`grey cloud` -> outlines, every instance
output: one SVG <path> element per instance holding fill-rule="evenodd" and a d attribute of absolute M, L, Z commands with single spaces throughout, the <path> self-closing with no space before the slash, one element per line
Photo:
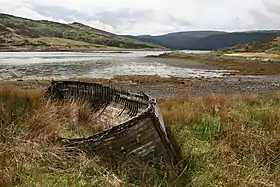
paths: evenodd
<path fill-rule="evenodd" d="M 135 11 L 134 11 L 130 9 L 122 9 L 120 10 L 112 12 L 106 11 L 105 11 L 97 13 L 95 16 L 98 20 L 110 25 L 114 27 L 118 26 L 121 23 L 131 24 L 135 23 L 139 21 L 145 22 L 146 21 L 153 21 L 158 23 L 174 25 L 179 25 L 183 26 L 192 25 L 192 23 L 186 20 L 179 18 L 175 18 L 174 16 L 170 15 L 164 15 L 162 19 L 157 18 L 157 12 L 153 10 Z"/>
<path fill-rule="evenodd" d="M 254 20 L 253 28 L 254 27 L 256 27 L 260 29 L 275 29 L 280 28 L 280 2 L 276 1 L 268 0 L 264 0 L 263 3 L 263 8 L 264 10 L 253 9 L 249 11 L 250 14 Z"/>
<path fill-rule="evenodd" d="M 58 20 L 61 19 L 67 22 L 71 22 L 75 20 L 75 19 L 80 20 L 78 19 L 85 20 L 90 20 L 91 18 L 91 17 L 76 10 L 70 9 L 65 7 L 54 5 L 50 6 L 50 5 L 45 6 L 34 3 L 32 3 L 31 6 L 32 10 L 38 13 L 43 16 L 50 17 L 51 17 Z"/>
<path fill-rule="evenodd" d="M 102 29 L 109 29 L 109 31 L 124 34 L 151 34 L 155 35 L 160 33 L 187 30 L 214 29 L 225 30 L 266 29 L 280 29 L 280 1 L 278 0 L 183 0 L 150 0 L 145 0 L 143 4 L 142 1 L 108 0 L 103 4 L 104 0 L 70 0 L 58 0 L 58 2 L 55 0 L 15 0 L 11 1 L 7 0 L 0 0 L 0 11 L 8 13 L 13 13 L 30 18 L 33 16 L 37 19 L 50 19 L 68 22 L 78 21 Z"/>
<path fill-rule="evenodd" d="M 118 30 L 123 24 L 128 25 L 132 25 L 138 22 L 144 23 L 148 21 L 152 21 L 158 23 L 166 25 L 171 25 L 175 27 L 175 28 L 180 27 L 185 27 L 193 24 L 188 21 L 181 18 L 177 18 L 172 15 L 165 14 L 163 15 L 153 10 L 134 10 L 126 8 L 121 9 L 113 11 L 105 11 L 82 13 L 82 12 L 65 7 L 54 5 L 41 5 L 31 2 L 30 10 L 31 9 L 43 16 L 47 17 L 51 17 L 57 20 L 61 19 L 67 22 L 71 22 L 81 20 L 88 22 L 94 21 L 98 21 L 104 24 L 109 25 Z"/>
<path fill-rule="evenodd" d="M 280 16 L 280 2 L 278 2 L 278 4 L 274 2 L 268 1 L 264 1 L 264 6 L 267 12 L 268 13 L 272 15 L 272 14 Z"/>
<path fill-rule="evenodd" d="M 119 25 L 123 23 L 131 24 L 135 23 L 140 20 L 144 20 L 150 17 L 151 17 L 152 13 L 149 11 L 133 11 L 129 9 L 122 9 L 115 11 L 103 11 L 88 13 L 83 13 L 79 11 L 60 6 L 55 5 L 49 6 L 43 6 L 35 3 L 33 4 L 32 5 L 32 10 L 37 12 L 38 13 L 43 16 L 47 16 L 51 17 L 55 19 L 61 19 L 67 22 L 71 22 L 75 20 L 83 20 L 88 22 L 93 21 L 98 21 L 102 23 L 107 24 L 113 27 L 117 27 Z"/>
<path fill-rule="evenodd" d="M 121 24 L 125 22 L 127 24 L 131 24 L 135 23 L 140 20 L 145 20 L 152 16 L 152 12 L 148 10 L 142 11 L 135 11 L 128 9 L 121 9 L 117 11 L 103 11 L 96 14 L 95 13 L 95 18 L 102 22 L 110 25 L 114 27 L 116 27 Z"/>
<path fill-rule="evenodd" d="M 162 23 L 170 24 L 170 20 L 172 25 L 172 23 L 174 23 L 181 26 L 189 26 L 194 25 L 193 23 L 187 20 L 179 18 L 175 18 L 174 16 L 170 15 L 169 16 L 169 20 L 167 20 L 164 22 Z"/>
<path fill-rule="evenodd" d="M 280 24 L 279 19 L 280 21 L 280 13 L 279 15 L 275 15 L 265 12 L 263 12 L 255 10 L 251 10 L 250 13 L 253 18 L 254 22 L 251 27 L 254 27 L 256 29 L 278 29 L 280 28 Z"/>

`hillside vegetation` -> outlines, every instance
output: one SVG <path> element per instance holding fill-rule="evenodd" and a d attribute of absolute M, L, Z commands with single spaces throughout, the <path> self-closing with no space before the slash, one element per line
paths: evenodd
<path fill-rule="evenodd" d="M 228 96 L 230 95 L 216 95 L 190 100 L 186 97 L 160 101 L 160 107 L 166 124 L 173 137 L 178 142 L 183 160 L 177 167 L 162 165 L 147 165 L 138 161 L 120 159 L 117 163 L 111 162 L 105 162 L 103 158 L 97 155 L 88 155 L 84 153 L 76 154 L 72 152 L 66 152 L 62 146 L 56 143 L 57 136 L 64 131 L 67 125 L 80 125 L 88 123 L 88 114 L 86 109 L 74 103 L 65 103 L 47 102 L 41 99 L 43 91 L 23 91 L 13 87 L 0 87 L 0 186 L 121 186 L 179 186 L 193 186 L 197 187 L 210 186 L 280 186 L 280 156 L 279 146 L 280 98 L 278 94 Z M 73 116 L 73 111 L 78 111 L 78 116 Z"/>
<path fill-rule="evenodd" d="M 48 21 L 36 21 L 4 14 L 0 14 L 0 51 L 4 51 L 45 50 L 54 50 L 67 51 L 86 50 L 127 49 L 159 49 L 163 47 L 122 37 L 111 33 L 89 27 L 80 23 L 65 24 Z"/>
<path fill-rule="evenodd" d="M 257 52 L 276 53 L 280 53 L 280 33 L 278 36 L 270 37 L 266 38 L 262 40 L 256 41 L 243 45 L 238 45 L 226 50 L 222 50 L 225 52 L 235 52 L 233 53 L 240 52 Z"/>

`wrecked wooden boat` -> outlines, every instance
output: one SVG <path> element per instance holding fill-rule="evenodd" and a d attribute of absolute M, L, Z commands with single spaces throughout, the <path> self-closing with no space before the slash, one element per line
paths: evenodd
<path fill-rule="evenodd" d="M 53 81 L 45 93 L 45 98 L 53 100 L 86 100 L 90 105 L 95 116 L 96 114 L 96 119 L 109 124 L 110 128 L 99 133 L 91 135 L 87 137 L 77 138 L 64 138 L 63 141 L 67 147 L 72 147 L 86 149 L 86 151 L 93 152 L 99 154 L 119 154 L 138 158 L 146 162 L 163 161 L 175 164 L 178 160 L 178 155 L 168 135 L 161 115 L 157 107 L 154 99 L 143 93 L 142 94 L 138 94 L 95 83 L 90 83 L 70 81 Z"/>

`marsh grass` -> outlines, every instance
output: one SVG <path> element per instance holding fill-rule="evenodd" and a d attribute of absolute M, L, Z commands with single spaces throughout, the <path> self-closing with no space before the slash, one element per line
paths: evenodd
<path fill-rule="evenodd" d="M 176 166 L 160 165 L 148 165 L 130 158 L 121 158 L 116 161 L 96 155 L 88 155 L 82 152 L 76 153 L 67 152 L 56 140 L 57 136 L 66 135 L 70 138 L 96 132 L 88 125 L 93 124 L 89 107 L 86 103 L 72 102 L 52 102 L 41 99 L 43 91 L 23 91 L 13 87 L 0 87 L 0 186 L 133 186 L 258 186 L 280 186 L 280 96 L 276 94 L 256 95 L 239 95 L 235 96 L 221 95 L 211 95 L 207 97 L 190 100 L 186 97 L 159 101 L 159 105 L 165 121 L 172 138 L 177 142 L 183 160 Z M 70 127 L 71 131 L 67 131 Z"/>
<path fill-rule="evenodd" d="M 89 104 L 75 101 L 63 102 L 53 102 L 42 99 L 43 92 L 34 91 L 25 91 L 12 87 L 0 87 L 0 117 L 1 121 L 0 152 L 0 186 L 157 186 L 161 185 L 168 186 L 173 180 L 177 178 L 179 170 L 176 168 L 170 170 L 171 166 L 160 165 L 155 167 L 147 165 L 141 162 L 136 160 L 121 158 L 116 162 L 108 158 L 101 158 L 96 155 L 88 155 L 80 151 L 77 153 L 66 151 L 64 147 L 59 144 L 58 137 L 62 137 L 73 138 L 82 137 L 102 131 L 102 127 L 91 127 L 95 124 L 91 116 L 91 112 Z"/>

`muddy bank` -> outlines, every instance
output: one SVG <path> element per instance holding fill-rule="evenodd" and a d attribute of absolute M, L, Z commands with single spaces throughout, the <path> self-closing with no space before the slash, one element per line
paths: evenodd
<path fill-rule="evenodd" d="M 155 76 L 122 76 L 112 79 L 84 79 L 81 81 L 92 82 L 97 82 L 118 87 L 135 92 L 140 92 L 142 91 L 148 94 L 157 99 L 174 98 L 183 96 L 187 96 L 191 98 L 196 97 L 204 96 L 215 93 L 222 94 L 259 94 L 272 92 L 276 92 L 280 91 L 280 76 L 237 76 L 233 77 L 231 76 L 220 78 L 203 79 L 201 78 L 163 78 Z M 23 89 L 46 89 L 50 82 L 51 81 L 2 81 L 0 84 L 3 85 L 13 85 L 19 87 Z"/>
<path fill-rule="evenodd" d="M 199 53 L 194 53 L 174 52 L 168 52 L 157 55 L 147 55 L 146 58 L 163 58 L 184 59 L 189 59 L 196 60 L 209 61 L 228 62 L 226 61 L 233 62 L 280 62 L 280 56 L 279 54 L 259 53 L 223 53 L 219 52 Z"/>
<path fill-rule="evenodd" d="M 177 84 L 173 83 L 151 84 L 137 84 L 133 85 L 129 84 L 123 85 L 119 85 L 124 88 L 135 91 L 143 91 L 148 94 L 158 99 L 167 98 L 172 98 L 184 96 L 187 96 L 191 98 L 196 97 L 204 96 L 215 93 L 222 94 L 259 94 L 272 92 L 276 92 L 280 91 L 280 77 L 256 77 L 252 78 L 242 77 L 235 78 L 231 77 L 226 78 L 206 79 L 201 79 L 191 80 L 191 83 L 185 83 Z"/>
<path fill-rule="evenodd" d="M 146 56 L 146 58 L 167 59 L 185 60 L 186 65 L 189 61 L 193 61 L 199 64 L 208 68 L 213 68 L 221 70 L 233 70 L 232 75 L 280 75 L 280 58 L 262 58 L 258 56 L 254 57 L 251 55 L 250 57 L 240 56 L 234 56 L 234 54 L 227 55 L 221 53 L 213 52 L 205 54 L 190 54 L 179 52 L 174 52 L 172 53 L 165 53 L 158 55 L 152 55 Z"/>

